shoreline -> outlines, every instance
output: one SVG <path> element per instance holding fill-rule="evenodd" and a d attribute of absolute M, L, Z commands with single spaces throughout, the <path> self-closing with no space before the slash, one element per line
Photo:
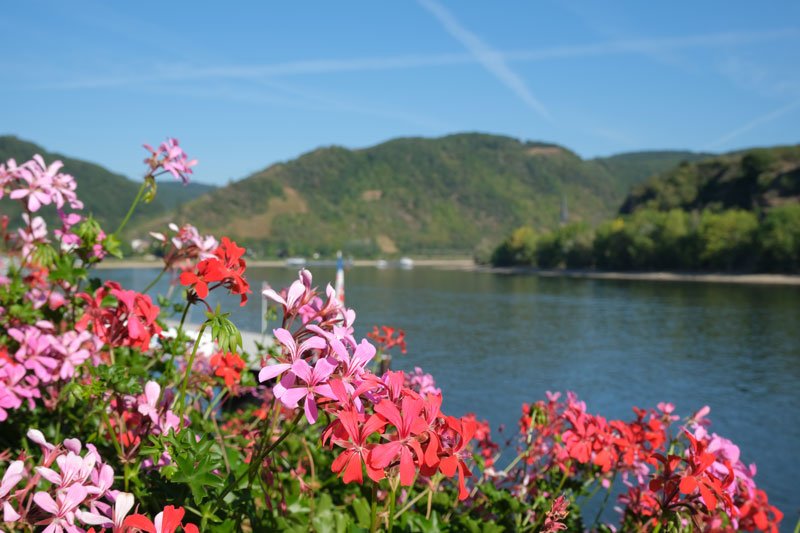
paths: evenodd
<path fill-rule="evenodd" d="M 678 282 L 762 285 L 782 286 L 800 286 L 800 275 L 770 274 L 691 273 L 669 272 L 640 272 L 550 269 L 541 269 L 533 267 L 496 267 L 477 265 L 470 259 L 414 259 L 414 267 L 456 271 L 478 272 L 507 275 L 530 275 L 542 277 L 556 278 L 641 281 Z M 140 260 L 108 260 L 95 267 L 103 270 L 119 268 L 140 269 L 161 267 L 160 261 Z M 288 268 L 284 260 L 250 260 L 247 266 L 257 268 Z M 355 260 L 349 265 L 360 268 L 367 267 L 376 268 L 377 260 Z"/>

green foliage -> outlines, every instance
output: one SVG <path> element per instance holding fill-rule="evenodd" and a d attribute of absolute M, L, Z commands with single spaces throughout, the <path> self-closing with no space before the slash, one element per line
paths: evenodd
<path fill-rule="evenodd" d="M 236 352 L 238 348 L 242 346 L 242 337 L 240 332 L 233 322 L 229 319 L 230 313 L 221 313 L 219 303 L 214 313 L 206 313 L 207 319 L 207 323 L 211 329 L 211 338 L 216 341 L 223 352 Z"/>
<path fill-rule="evenodd" d="M 789 204 L 770 210 L 766 215 L 759 229 L 758 239 L 762 252 L 762 267 L 769 268 L 773 270 L 787 272 L 800 272 L 800 204 Z"/>
<path fill-rule="evenodd" d="M 702 266 L 713 269 L 734 270 L 746 269 L 754 264 L 755 239 L 758 227 L 758 220 L 753 213 L 740 210 L 730 210 L 718 214 L 706 211 L 702 213 L 698 234 L 700 245 L 700 258 Z"/>
<path fill-rule="evenodd" d="M 541 237 L 536 250 L 536 261 L 539 266 L 545 268 L 578 268 L 593 264 L 592 249 L 593 232 L 586 223 L 573 223 L 562 227 Z"/>
<path fill-rule="evenodd" d="M 770 207 L 789 199 L 800 197 L 800 145 L 750 150 L 724 155 L 692 163 L 684 163 L 633 188 L 621 208 L 621 213 L 628 214 L 640 209 L 670 210 L 676 208 L 686 210 L 713 210 L 740 209 L 751 210 Z"/>
<path fill-rule="evenodd" d="M 755 213 L 736 209 L 719 212 L 708 210 L 696 214 L 677 209 L 666 211 L 639 209 L 631 215 L 622 216 L 602 224 L 594 232 L 585 225 L 573 224 L 536 238 L 531 237 L 530 228 L 520 228 L 504 240 L 492 254 L 492 264 L 499 266 L 538 266 L 544 268 L 597 268 L 607 270 L 686 270 L 800 272 L 800 204 L 791 204 L 770 210 L 760 223 Z"/>
<path fill-rule="evenodd" d="M 536 266 L 537 237 L 535 230 L 528 226 L 523 226 L 513 231 L 510 236 L 503 241 L 493 253 L 491 261 L 495 266 Z"/>

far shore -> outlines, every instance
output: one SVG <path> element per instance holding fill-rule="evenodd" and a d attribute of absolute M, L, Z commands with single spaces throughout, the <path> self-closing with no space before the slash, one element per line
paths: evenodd
<path fill-rule="evenodd" d="M 533 275 L 543 277 L 557 277 L 587 279 L 678 282 L 741 284 L 764 285 L 787 285 L 800 286 L 800 275 L 763 274 L 706 273 L 658 272 L 617 272 L 585 270 L 542 269 L 530 267 L 495 267 L 476 265 L 470 258 L 459 259 L 414 259 L 414 267 L 477 272 L 511 275 Z M 152 260 L 133 260 L 107 260 L 97 266 L 98 269 L 132 268 L 160 268 L 161 262 Z M 248 267 L 279 268 L 298 268 L 294 266 L 288 267 L 284 260 L 249 260 Z M 354 260 L 349 264 L 354 267 L 367 267 L 376 268 L 378 262 L 374 260 Z M 314 264 L 308 266 L 314 269 Z"/>

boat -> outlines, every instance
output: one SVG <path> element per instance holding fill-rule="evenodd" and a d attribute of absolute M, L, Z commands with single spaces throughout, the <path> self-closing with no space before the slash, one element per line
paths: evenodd
<path fill-rule="evenodd" d="M 402 257 L 399 261 L 399 267 L 403 269 L 412 269 L 414 266 L 414 261 L 410 258 L 406 257 Z"/>
<path fill-rule="evenodd" d="M 376 268 L 381 269 L 385 269 L 388 267 L 388 263 L 386 260 L 380 259 L 378 260 L 377 260 L 375 264 Z"/>
<path fill-rule="evenodd" d="M 307 262 L 304 257 L 291 257 L 286 259 L 285 264 L 288 267 L 301 267 L 305 266 Z"/>

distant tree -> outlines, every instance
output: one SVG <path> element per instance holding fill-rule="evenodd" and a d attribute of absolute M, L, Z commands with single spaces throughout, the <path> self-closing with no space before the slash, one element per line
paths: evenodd
<path fill-rule="evenodd" d="M 492 256 L 492 264 L 496 266 L 536 266 L 536 256 L 537 236 L 535 230 L 529 226 L 524 226 L 514 230 L 510 236 L 505 239 L 495 251 Z"/>
<path fill-rule="evenodd" d="M 758 238 L 761 249 L 761 267 L 767 271 L 796 272 L 800 271 L 800 204 L 790 204 L 774 208 L 767 213 L 759 229 Z"/>
<path fill-rule="evenodd" d="M 756 238 L 758 227 L 758 222 L 755 214 L 749 211 L 737 210 L 729 210 L 719 213 L 713 213 L 708 211 L 702 212 L 698 234 L 700 249 L 700 260 L 702 266 L 714 269 L 730 270 L 752 269 L 757 261 L 756 246 Z"/>
<path fill-rule="evenodd" d="M 594 235 L 588 225 L 582 222 L 577 222 L 562 227 L 541 237 L 537 244 L 536 256 L 538 265 L 545 268 L 560 268 L 564 267 L 575 268 L 585 268 L 593 266 L 593 258 L 592 247 Z"/>

